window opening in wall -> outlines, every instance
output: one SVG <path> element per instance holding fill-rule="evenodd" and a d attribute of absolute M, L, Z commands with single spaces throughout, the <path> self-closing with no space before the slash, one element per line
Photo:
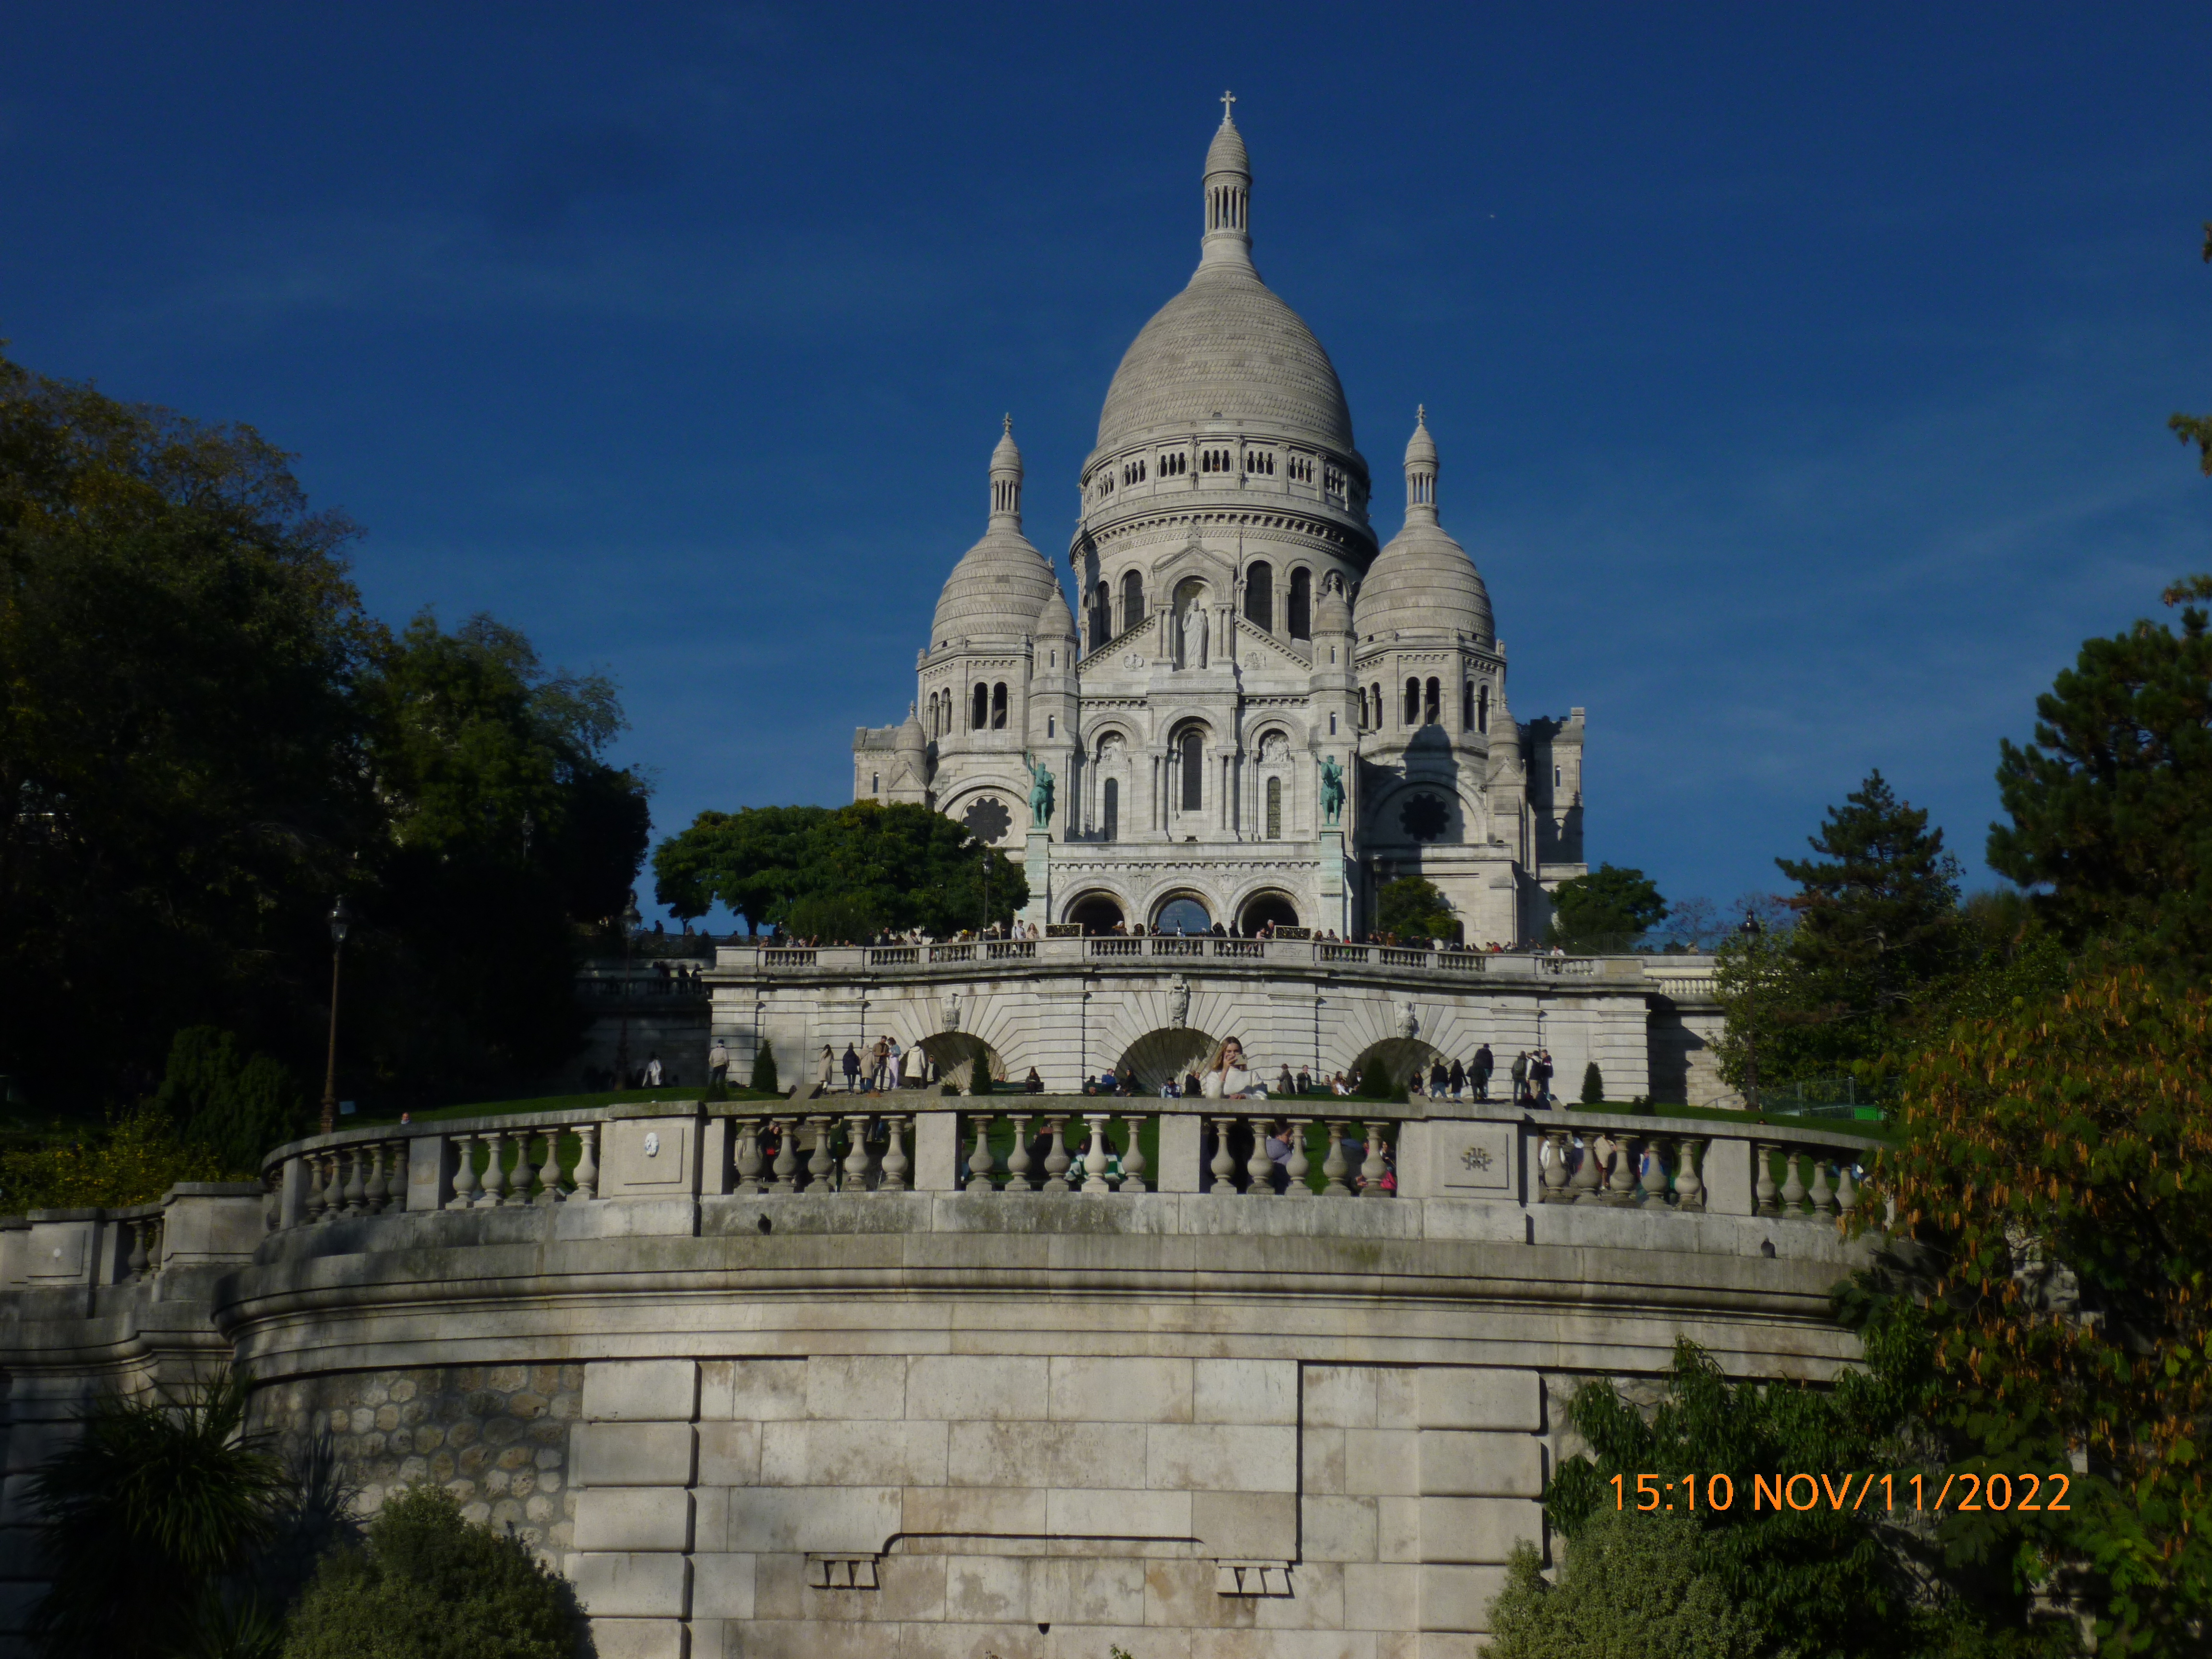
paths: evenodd
<path fill-rule="evenodd" d="M 1056 716 L 1048 715 L 1048 738 L 1053 738 L 1056 732 Z"/>
<path fill-rule="evenodd" d="M 978 682 L 973 688 L 971 729 L 981 730 L 988 725 L 988 690 L 986 684 Z"/>
<path fill-rule="evenodd" d="M 1405 683 L 1402 713 L 1402 724 L 1407 727 L 1413 727 L 1418 723 L 1419 710 L 1419 681 L 1410 677 Z"/>
<path fill-rule="evenodd" d="M 1424 712 L 1425 723 L 1431 725 L 1441 724 L 1440 684 L 1437 678 L 1431 678 L 1426 681 Z"/>
<path fill-rule="evenodd" d="M 1109 778 L 1103 781 L 1102 792 L 1102 833 L 1103 840 L 1110 842 L 1118 838 L 1118 779 Z"/>
<path fill-rule="evenodd" d="M 1554 785 L 1555 788 L 1561 787 L 1563 783 L 1562 769 L 1555 764 L 1554 772 Z"/>
<path fill-rule="evenodd" d="M 1486 684 L 1478 688 L 1476 696 L 1476 727 L 1478 731 L 1486 733 L 1490 705 L 1490 690 Z"/>
<path fill-rule="evenodd" d="M 1475 728 L 1474 690 L 1473 682 L 1463 683 L 1462 695 L 1462 726 L 1465 730 L 1472 731 Z"/>
<path fill-rule="evenodd" d="M 1139 624 L 1143 619 L 1145 608 L 1143 577 L 1139 572 L 1132 570 L 1126 573 L 1121 580 L 1121 631 L 1125 632 Z"/>
<path fill-rule="evenodd" d="M 998 683 L 992 689 L 991 724 L 992 729 L 1005 729 L 1007 719 L 1007 689 L 1005 683 Z"/>
<path fill-rule="evenodd" d="M 1294 639 L 1310 639 L 1313 574 L 1310 569 L 1299 566 L 1291 573 L 1285 625 L 1287 633 Z"/>
<path fill-rule="evenodd" d="M 1200 734 L 1194 730 L 1186 732 L 1182 738 L 1182 769 L 1181 811 L 1194 813 L 1201 810 L 1203 785 L 1203 747 Z"/>
<path fill-rule="evenodd" d="M 879 774 L 871 774 L 871 794 L 880 793 L 879 784 Z"/>
<path fill-rule="evenodd" d="M 1266 787 L 1266 837 L 1270 840 L 1279 840 L 1282 836 L 1282 781 L 1280 778 L 1268 778 Z"/>
<path fill-rule="evenodd" d="M 1272 568 L 1267 562 L 1255 562 L 1248 567 L 1246 574 L 1245 611 L 1246 618 L 1260 628 L 1272 632 L 1273 625 L 1273 610 Z"/>
<path fill-rule="evenodd" d="M 1334 712 L 1331 712 L 1328 718 L 1328 730 L 1331 736 L 1336 735 L 1338 728 L 1338 717 Z"/>

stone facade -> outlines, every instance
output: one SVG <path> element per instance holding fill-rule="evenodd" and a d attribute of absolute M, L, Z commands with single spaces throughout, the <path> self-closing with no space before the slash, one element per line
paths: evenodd
<path fill-rule="evenodd" d="M 1250 164 L 1238 130 L 1225 118 L 1206 158 L 1201 259 L 1188 284 L 1139 331 L 1109 388 L 1095 447 L 1078 477 L 1081 514 L 1067 555 L 1079 603 L 1072 610 L 1050 565 L 1022 532 L 1023 463 L 1008 427 L 992 458 L 987 532 L 947 577 L 917 670 L 916 698 L 905 724 L 855 732 L 854 799 L 930 804 L 1032 867 L 1030 921 L 1254 930 L 1268 921 L 1347 934 L 1370 930 L 1379 884 L 1401 875 L 1425 876 L 1446 893 L 1470 942 L 1516 944 L 1541 933 L 1555 884 L 1583 872 L 1583 715 L 1517 720 L 1508 706 L 1506 659 L 1482 578 L 1437 517 L 1437 447 L 1420 417 L 1406 454 L 1407 519 L 1399 536 L 1380 549 L 1369 517 L 1369 475 L 1333 364 L 1304 323 L 1261 282 L 1250 258 Z M 1324 806 L 1322 778 L 1342 772 L 1342 811 Z M 1032 805 L 1040 772 L 1052 781 L 1050 823 Z M 1048 885 L 1034 867 L 1043 848 L 1054 864 Z"/>

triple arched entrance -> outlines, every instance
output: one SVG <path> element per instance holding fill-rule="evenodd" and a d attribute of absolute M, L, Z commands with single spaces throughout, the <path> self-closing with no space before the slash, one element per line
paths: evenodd
<path fill-rule="evenodd" d="M 1218 919 L 1212 903 L 1203 895 L 1182 890 L 1157 899 L 1145 924 L 1152 933 L 1200 934 L 1212 933 Z M 1300 925 L 1297 905 L 1288 894 L 1271 890 L 1249 896 L 1235 909 L 1233 933 L 1251 938 L 1268 927 L 1293 927 Z M 1078 895 L 1063 914 L 1066 922 L 1080 927 L 1086 935 L 1103 935 L 1127 927 L 1132 919 L 1121 899 L 1110 893 L 1095 890 Z"/>

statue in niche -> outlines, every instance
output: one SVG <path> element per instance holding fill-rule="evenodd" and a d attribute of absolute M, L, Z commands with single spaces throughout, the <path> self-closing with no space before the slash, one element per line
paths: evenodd
<path fill-rule="evenodd" d="M 1408 1003 L 1401 1006 L 1398 1020 L 1398 1030 L 1401 1037 L 1410 1040 L 1417 1036 L 1419 1028 L 1413 1006 Z"/>
<path fill-rule="evenodd" d="M 1048 829 L 1054 810 L 1055 785 L 1049 769 L 1024 752 L 1024 763 L 1031 773 L 1032 786 L 1029 803 L 1033 822 L 1037 827 Z"/>
<path fill-rule="evenodd" d="M 1174 1029 L 1186 1029 L 1190 1003 L 1190 990 L 1185 979 L 1180 974 L 1174 982 L 1169 995 L 1170 1023 Z"/>
<path fill-rule="evenodd" d="M 1321 801 L 1326 823 L 1334 825 L 1340 822 L 1346 799 L 1345 773 L 1336 758 L 1332 755 L 1324 757 L 1320 764 Z"/>
<path fill-rule="evenodd" d="M 1186 668 L 1204 668 L 1206 665 L 1208 638 L 1208 625 L 1206 615 L 1201 605 L 1194 602 L 1185 612 L 1182 623 L 1182 666 Z"/>

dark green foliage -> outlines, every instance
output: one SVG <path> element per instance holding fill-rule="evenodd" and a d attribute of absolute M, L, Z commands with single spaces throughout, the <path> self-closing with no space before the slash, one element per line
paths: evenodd
<path fill-rule="evenodd" d="M 1398 938 L 1426 941 L 1431 939 L 1459 939 L 1462 924 L 1444 896 L 1432 883 L 1419 877 L 1403 877 L 1382 884 L 1376 896 L 1376 929 L 1382 933 Z"/>
<path fill-rule="evenodd" d="M 2143 619 L 2118 636 L 2085 641 L 2074 667 L 2057 675 L 2051 691 L 2038 698 L 2033 743 L 2002 744 L 1997 777 L 2009 824 L 1992 825 L 1986 851 L 1990 866 L 2024 885 L 2047 886 L 2037 906 L 2069 945 L 2100 939 L 2125 941 L 2132 955 L 2199 981 L 2212 969 L 2212 640 L 2204 608 L 2185 602 L 2179 630 Z M 2169 604 L 2212 595 L 2212 583 L 2197 577 L 2168 590 Z"/>
<path fill-rule="evenodd" d="M 70 1659 L 93 1654 L 130 1659 L 168 1655 L 216 1631 L 229 1629 L 246 1636 L 245 1653 L 268 1652 L 275 1609 L 255 1591 L 254 1568 L 288 1516 L 289 1481 L 281 1462 L 244 1431 L 247 1390 L 236 1374 L 226 1370 L 178 1401 L 102 1400 L 83 1417 L 81 1437 L 39 1467 L 29 1485 L 29 1501 L 45 1521 L 40 1540 L 52 1586 L 34 1611 L 33 1626 L 46 1651 Z"/>
<path fill-rule="evenodd" d="M 177 1125 L 183 1139 L 215 1152 L 226 1173 L 249 1179 L 258 1175 L 261 1154 L 308 1131 L 311 1121 L 306 1091 L 289 1068 L 268 1054 L 241 1055 L 234 1036 L 213 1027 L 195 1025 L 179 1031 L 173 1041 L 167 1066 L 155 1099 Z"/>
<path fill-rule="evenodd" d="M 572 1590 L 562 1578 L 538 1563 L 521 1541 L 465 1522 L 452 1497 L 434 1486 L 415 1486 L 389 1498 L 367 1528 L 366 1547 L 341 1550 L 327 1558 L 291 1615 L 282 1651 L 284 1659 L 574 1659 L 582 1644 L 584 1625 Z"/>
<path fill-rule="evenodd" d="M 1669 908 L 1656 886 L 1640 870 L 1603 864 L 1589 874 L 1559 883 L 1553 895 L 1553 915 L 1550 927 L 1550 941 L 1572 951 L 1585 953 L 1620 952 L 1630 950 L 1646 932 L 1667 918 Z"/>
<path fill-rule="evenodd" d="M 2208 475 L 2212 475 L 2212 416 L 2193 416 L 2185 413 L 2177 413 L 2169 417 L 2168 425 L 2184 444 L 2194 443 L 2200 450 L 2200 469 Z M 2212 263 L 2212 222 L 2204 226 L 2205 234 L 2203 256 L 2206 263 Z"/>
<path fill-rule="evenodd" d="M 781 1089 L 776 1062 L 769 1042 L 764 1038 L 759 1047 L 752 1069 L 750 1087 L 757 1092 L 771 1094 L 781 1093 Z"/>
<path fill-rule="evenodd" d="M 1556 1589 L 1542 1578 L 1537 1553 L 1525 1543 L 1517 1547 L 1509 1565 L 1506 1586 L 1491 1605 L 1489 1659 L 1758 1659 L 1768 1650 L 1755 1620 L 1730 1596 L 1705 1547 L 1705 1534 L 1696 1522 L 1683 1516 L 1617 1514 L 1608 1507 L 1594 1515 L 1570 1549 Z"/>
<path fill-rule="evenodd" d="M 775 807 L 702 813 L 687 830 L 661 843 L 653 854 L 657 897 L 679 916 L 697 916 L 719 900 L 757 927 L 772 923 L 793 936 L 848 941 L 866 939 L 880 929 L 921 927 L 939 937 L 978 927 L 988 920 L 1006 923 L 1028 900 L 1027 881 L 1003 853 L 974 844 L 965 826 L 919 805 L 863 802 L 842 808 Z"/>
<path fill-rule="evenodd" d="M 1587 1063 L 1582 1083 L 1580 1098 L 1582 1103 L 1590 1105 L 1603 1103 L 1605 1098 L 1603 1080 L 1600 1066 L 1594 1060 Z"/>

